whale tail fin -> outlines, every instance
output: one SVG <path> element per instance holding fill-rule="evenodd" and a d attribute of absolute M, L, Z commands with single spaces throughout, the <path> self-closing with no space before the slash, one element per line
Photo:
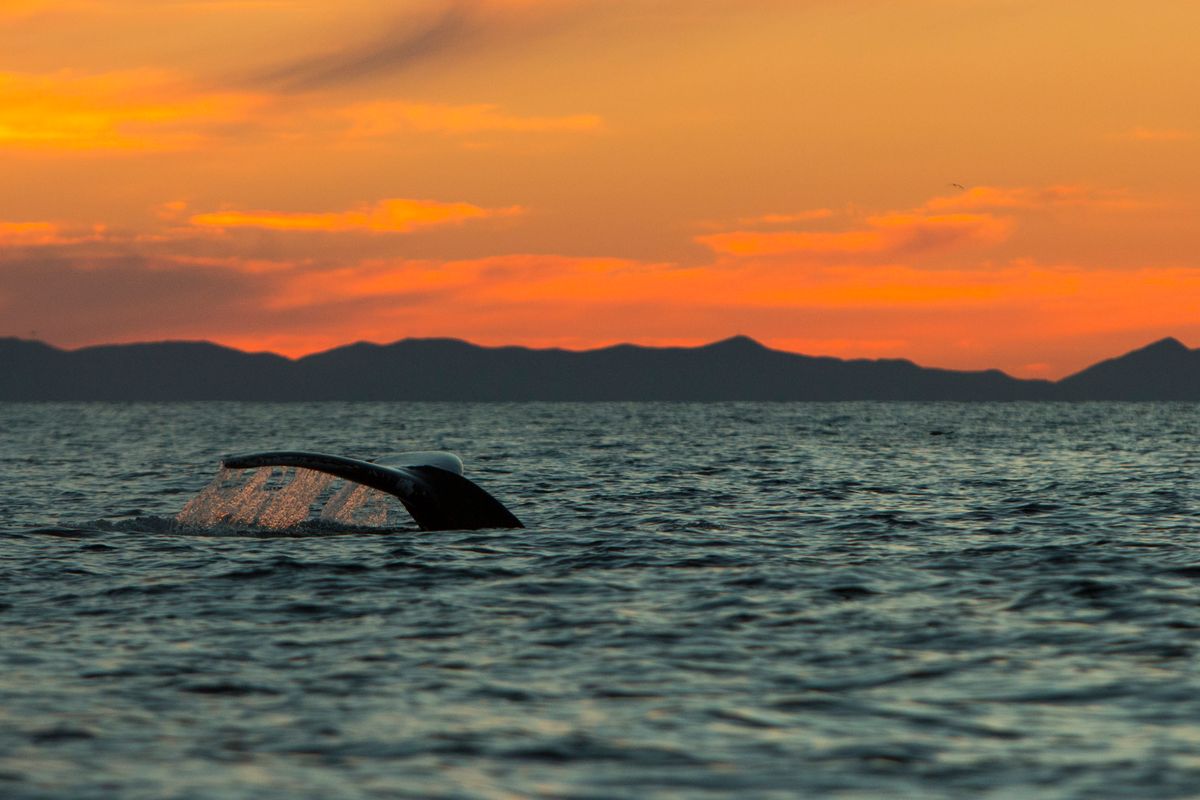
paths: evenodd
<path fill-rule="evenodd" d="M 522 523 L 506 508 L 486 491 L 462 475 L 462 460 L 450 453 L 408 453 L 386 457 L 387 464 L 327 454 L 299 451 L 268 451 L 230 456 L 221 460 L 226 468 L 245 469 L 272 466 L 287 466 L 319 471 L 391 494 L 399 499 L 422 530 L 469 530 L 489 528 L 523 528 Z"/>

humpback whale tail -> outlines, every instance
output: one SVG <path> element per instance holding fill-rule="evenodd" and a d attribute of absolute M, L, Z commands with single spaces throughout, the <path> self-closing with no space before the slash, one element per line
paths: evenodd
<path fill-rule="evenodd" d="M 422 530 L 465 530 L 489 528 L 523 528 L 522 523 L 498 501 L 483 489 L 463 476 L 462 462 L 456 455 L 442 452 L 420 452 L 397 454 L 373 462 L 340 456 L 300 451 L 268 451 L 224 457 L 222 464 L 226 468 L 246 469 L 270 466 L 286 466 L 319 471 L 393 495 L 398 498 Z"/>

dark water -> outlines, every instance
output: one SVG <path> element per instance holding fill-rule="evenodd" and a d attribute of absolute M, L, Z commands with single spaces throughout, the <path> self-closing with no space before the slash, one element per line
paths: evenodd
<path fill-rule="evenodd" d="M 721 404 L 503 405 L 374 404 L 8 405 L 0 413 L 0 798 L 314 798 L 977 797 L 1165 798 L 1200 796 L 1200 405 Z M 527 531 L 419 533 L 401 518 L 385 530 L 308 522 L 290 531 L 181 529 L 173 517 L 214 476 L 221 453 L 286 446 L 368 457 L 407 448 L 458 451 L 471 475 L 527 522 Z"/>

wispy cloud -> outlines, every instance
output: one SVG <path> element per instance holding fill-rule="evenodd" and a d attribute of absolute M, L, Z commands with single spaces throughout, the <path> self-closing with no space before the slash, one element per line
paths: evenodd
<path fill-rule="evenodd" d="M 304 138 L 314 143 L 382 139 L 415 133 L 448 136 L 595 132 L 603 128 L 603 120 L 595 114 L 550 115 L 519 115 L 489 103 L 462 104 L 413 102 L 394 100 L 355 103 L 339 107 L 285 103 L 268 94 L 245 92 L 216 92 L 199 88 L 178 75 L 164 71 L 134 70 L 90 74 L 66 70 L 49 73 L 0 72 L 0 148 L 70 151 L 184 151 L 253 141 Z"/>
<path fill-rule="evenodd" d="M 144 70 L 83 74 L 65 70 L 49 74 L 0 73 L 0 147 L 12 147 L 67 150 L 145 150 L 152 151 L 185 149 L 202 144 L 217 127 L 243 119 L 262 101 L 257 95 L 230 93 L 209 93 L 190 91 L 166 73 Z"/>
<path fill-rule="evenodd" d="M 503 132 L 520 133 L 573 132 L 595 131 L 602 127 L 602 118 L 592 114 L 580 114 L 564 116 L 524 116 L 507 113 L 495 104 L 471 104 L 463 105 L 393 101 L 380 101 L 353 105 L 341 110 L 340 114 L 349 120 L 350 126 L 346 136 L 358 139 L 381 138 L 412 131 L 456 135 Z"/>
<path fill-rule="evenodd" d="M 0 24 L 7 20 L 17 19 L 17 20 L 43 12 L 54 12 L 75 11 L 95 6 L 96 0 L 6 0 L 0 7 Z"/>
<path fill-rule="evenodd" d="M 62 240 L 60 227 L 54 223 L 46 222 L 8 222 L 0 221 L 0 246 L 11 246 L 34 245 L 57 243 Z"/>
<path fill-rule="evenodd" d="M 346 211 L 330 212 L 288 212 L 264 210 L 243 211 L 231 210 L 197 214 L 189 218 L 192 225 L 209 228 L 254 228 L 283 231 L 397 233 L 406 233 L 425 227 L 461 223 L 470 220 L 518 215 L 524 211 L 518 206 L 503 208 L 486 208 L 463 202 L 448 203 L 429 200 L 392 198 Z"/>
<path fill-rule="evenodd" d="M 993 244 L 1005 240 L 1011 227 L 1010 221 L 987 214 L 950 214 L 932 215 L 907 213 L 875 216 L 866 220 L 866 227 L 840 231 L 775 231 L 743 230 L 700 236 L 696 240 L 719 254 L 735 256 L 860 257 L 891 259 L 962 245 Z"/>
<path fill-rule="evenodd" d="M 740 218 L 737 223 L 740 226 L 764 226 L 785 225 L 829 219 L 835 216 L 835 212 L 831 209 L 825 208 L 819 208 L 796 212 L 770 213 L 757 216 Z"/>
<path fill-rule="evenodd" d="M 476 55 L 493 47 L 528 43 L 569 28 L 582 31 L 613 31 L 615 21 L 640 30 L 650 25 L 675 35 L 696 24 L 712 26 L 731 16 L 787 5 L 781 0 L 669 0 L 653 4 L 608 0 L 428 0 L 403 6 L 421 10 L 375 20 L 374 33 L 356 41 L 334 45 L 251 72 L 243 79 L 251 85 L 291 93 L 326 90 L 397 73 L 426 61 Z"/>
<path fill-rule="evenodd" d="M 0 220 L 0 247 L 21 248 L 40 248 L 100 241 L 108 237 L 107 226 L 97 224 L 89 228 L 79 227 L 69 228 L 58 222 L 44 221 L 8 221 Z"/>
<path fill-rule="evenodd" d="M 328 51 L 301 57 L 269 68 L 250 76 L 250 82 L 288 92 L 300 92 L 320 90 L 401 70 L 415 63 L 466 44 L 480 32 L 477 15 L 472 12 L 474 4 L 456 3 L 446 7 L 427 21 L 414 27 L 406 20 L 398 24 L 394 23 L 382 34 L 372 39 Z"/>
<path fill-rule="evenodd" d="M 931 198 L 923 208 L 935 212 L 958 211 L 1007 210 L 1040 210 L 1065 207 L 1082 207 L 1095 209 L 1126 210 L 1146 207 L 1146 202 L 1123 190 L 1105 189 L 1076 185 L 1055 185 L 1042 187 L 1021 187 L 977 186 L 958 193 Z"/>
<path fill-rule="evenodd" d="M 1195 132 L 1174 128 L 1153 128 L 1138 126 L 1116 135 L 1115 138 L 1123 140 L 1139 142 L 1173 142 L 1192 141 L 1198 138 Z"/>

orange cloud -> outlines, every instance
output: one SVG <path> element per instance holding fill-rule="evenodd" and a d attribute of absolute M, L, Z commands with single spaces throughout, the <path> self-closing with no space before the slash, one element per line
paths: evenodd
<path fill-rule="evenodd" d="M 351 121 L 348 137 L 359 139 L 386 137 L 409 131 L 458 135 L 501 132 L 512 133 L 583 132 L 599 130 L 603 121 L 598 115 L 584 114 L 565 116 L 518 116 L 502 112 L 498 106 L 490 104 L 459 105 L 392 101 L 380 101 L 354 105 L 343 109 L 341 113 Z"/>
<path fill-rule="evenodd" d="M 931 215 L 897 213 L 867 218 L 867 228 L 855 230 L 830 232 L 786 231 L 774 232 L 752 231 L 737 231 L 701 236 L 696 240 L 719 254 L 738 256 L 864 256 L 892 258 L 961 245 L 993 244 L 1005 240 L 1011 228 L 1009 221 L 986 214 L 953 214 Z"/>
<path fill-rule="evenodd" d="M 0 147 L 40 148 L 74 150 L 170 150 L 191 148 L 206 140 L 211 127 L 242 119 L 261 101 L 256 96 L 231 93 L 191 93 L 163 73 L 148 71 L 129 71 L 87 75 L 66 71 L 47 74 L 0 73 Z"/>
<path fill-rule="evenodd" d="M 1083 186 L 1065 185 L 1042 187 L 1011 187 L 977 186 L 957 194 L 937 197 L 930 200 L 924 206 L 925 210 L 941 212 L 952 211 L 1009 210 L 1039 210 L 1060 207 L 1083 207 L 1099 209 L 1124 210 L 1144 207 L 1145 203 L 1120 190 L 1102 190 Z"/>
<path fill-rule="evenodd" d="M 167 220 L 174 220 L 180 218 L 186 211 L 188 207 L 188 202 L 184 200 L 172 200 L 160 204 L 155 208 L 155 213 L 160 219 Z"/>
<path fill-rule="evenodd" d="M 0 22 L 10 19 L 20 19 L 44 11 L 73 11 L 92 5 L 95 0 L 7 0 L 0 8 Z"/>
<path fill-rule="evenodd" d="M 835 212 L 826 208 L 820 208 L 791 213 L 771 213 L 753 217 L 744 217 L 738 220 L 738 225 L 743 226 L 793 224 L 799 222 L 806 222 L 832 218 Z"/>
<path fill-rule="evenodd" d="M 991 304 L 1064 302 L 1130 281 L 1189 287 L 1200 279 L 1200 270 L 1144 270 L 1133 273 L 1107 272 L 1101 284 L 1094 273 L 1077 268 L 1047 267 L 1020 263 L 1004 267 L 930 271 L 908 266 L 831 266 L 797 269 L 788 261 L 685 267 L 620 259 L 580 258 L 552 255 L 515 255 L 456 261 L 415 261 L 376 259 L 336 266 L 299 269 L 284 277 L 270 304 L 278 309 L 346 301 L 422 295 L 442 298 L 446 306 L 528 309 L 570 308 L 586 317 L 589 308 L 637 305 L 686 308 L 722 307 L 750 309 L 948 309 L 977 308 Z"/>
<path fill-rule="evenodd" d="M 60 230 L 59 226 L 53 223 L 45 222 L 0 222 L 0 246 L 6 245 L 11 246 L 52 244 L 61 241 Z"/>
<path fill-rule="evenodd" d="M 293 275 L 273 298 L 272 307 L 287 308 L 337 301 L 394 298 L 416 295 L 450 297 L 499 306 L 529 303 L 616 302 L 645 298 L 648 292 L 659 298 L 664 287 L 654 288 L 656 279 L 671 282 L 672 268 L 621 259 L 580 258 L 552 255 L 514 255 L 455 261 L 430 261 L 374 259 L 332 267 L 305 270 Z"/>
<path fill-rule="evenodd" d="M 454 336 L 492 344 L 514 343 L 587 347 L 622 341 L 691 345 L 741 330 L 774 345 L 812 353 L 856 357 L 905 356 L 930 364 L 963 367 L 999 366 L 1022 374 L 1059 375 L 1084 365 L 1088 358 L 1065 347 L 1050 352 L 1048 342 L 1093 340 L 1092 358 L 1114 355 L 1127 345 L 1168 333 L 1200 332 L 1195 320 L 1194 298 L 1200 295 L 1200 268 L 1149 268 L 1125 271 L 1017 262 L 1004 267 L 930 271 L 900 266 L 827 266 L 798 269 L 786 260 L 686 267 L 613 259 L 583 259 L 544 255 L 523 255 L 459 261 L 375 261 L 295 271 L 275 285 L 263 313 L 324 315 L 323 309 L 342 309 L 351 321 L 325 330 L 324 347 L 356 338 L 392 339 L 401 336 Z M 312 330 L 295 329 L 297 353 L 312 350 Z M 285 347 L 283 329 L 272 328 L 273 346 Z M 1040 356 L 1036 370 L 1031 366 L 1030 353 Z"/>
<path fill-rule="evenodd" d="M 419 260 L 367 255 L 395 252 L 388 239 L 369 237 L 520 213 L 520 209 L 392 198 L 340 212 L 312 213 L 230 210 L 190 216 L 188 227 L 172 223 L 191 214 L 184 200 L 158 207 L 165 220 L 158 233 L 88 231 L 42 221 L 0 221 L 0 261 L 0 299 L 11 330 L 37 329 L 59 343 L 174 337 L 208 338 L 253 349 L 270 348 L 296 355 L 358 339 L 390 340 L 406 336 L 457 336 L 484 343 L 588 347 L 628 340 L 651 344 L 695 344 L 742 331 L 774 346 L 845 357 L 905 356 L 928 364 L 963 368 L 997 366 L 1019 374 L 1058 375 L 1161 335 L 1200 336 L 1194 306 L 1200 291 L 1200 267 L 1099 268 L 1021 260 L 970 262 L 971 249 L 1006 238 L 1015 220 L 986 213 L 935 213 L 923 210 L 871 216 L 833 231 L 734 231 L 701 238 L 717 255 L 706 263 L 680 264 L 629 258 L 587 258 L 537 253 L 454 259 L 433 255 Z M 278 237 L 287 247 L 248 247 L 244 237 L 211 235 L 211 231 L 236 228 L 363 233 L 368 237 L 331 238 L 332 247 L 313 247 L 314 240 Z M 992 196 L 1031 206 L 1035 201 L 1016 191 Z M 1071 350 L 1070 342 L 1091 342 L 1084 353 Z M 949 247 L 953 260 L 935 257 Z M 48 320 L 45 307 L 63 311 Z"/>
<path fill-rule="evenodd" d="M 1197 138 L 1195 133 L 1180 129 L 1166 128 L 1150 128 L 1138 126 L 1119 135 L 1115 138 L 1131 141 L 1144 142 L 1171 142 L 1190 141 Z"/>
<path fill-rule="evenodd" d="M 255 228 L 286 231 L 310 231 L 337 232 L 360 231 L 374 233 L 407 233 L 418 228 L 464 222 L 468 220 L 516 215 L 524 212 L 520 206 L 490 209 L 463 202 L 449 203 L 435 201 L 392 198 L 381 200 L 373 206 L 362 206 L 348 211 L 319 213 L 264 211 L 228 211 L 199 214 L 189 218 L 192 225 L 214 228 Z"/>
<path fill-rule="evenodd" d="M 0 246 L 19 247 L 42 247 L 100 241 L 109 237 L 106 225 L 94 225 L 87 229 L 76 228 L 69 231 L 57 222 L 40 221 L 22 222 L 0 221 Z"/>
<path fill-rule="evenodd" d="M 692 266 L 622 259 L 526 254 L 462 260 L 338 259 L 288 260 L 213 250 L 213 239 L 199 237 L 152 242 L 110 239 L 72 240 L 59 258 L 27 260 L 18 248 L 0 251 L 0 294 L 10 329 L 37 329 L 58 342 L 109 340 L 198 336 L 254 349 L 269 347 L 296 355 L 362 338 L 387 341 L 405 336 L 458 336 L 483 343 L 592 346 L 622 341 L 691 345 L 741 331 L 777 346 L 839 356 L 906 356 L 931 365 L 968 367 L 997 366 L 1018 372 L 1057 375 L 1166 333 L 1200 336 L 1194 305 L 1200 290 L 1200 267 L 1152 267 L 1124 270 L 1016 261 L 1004 265 L 931 270 L 896 264 L 813 264 L 808 256 L 728 259 Z M 52 237 L 70 238 L 50 223 L 7 223 L 7 237 L 53 246 Z M 1083 354 L 1062 343 L 1092 341 Z M 51 302 L 61 312 L 48 319 L 43 311 Z"/>

